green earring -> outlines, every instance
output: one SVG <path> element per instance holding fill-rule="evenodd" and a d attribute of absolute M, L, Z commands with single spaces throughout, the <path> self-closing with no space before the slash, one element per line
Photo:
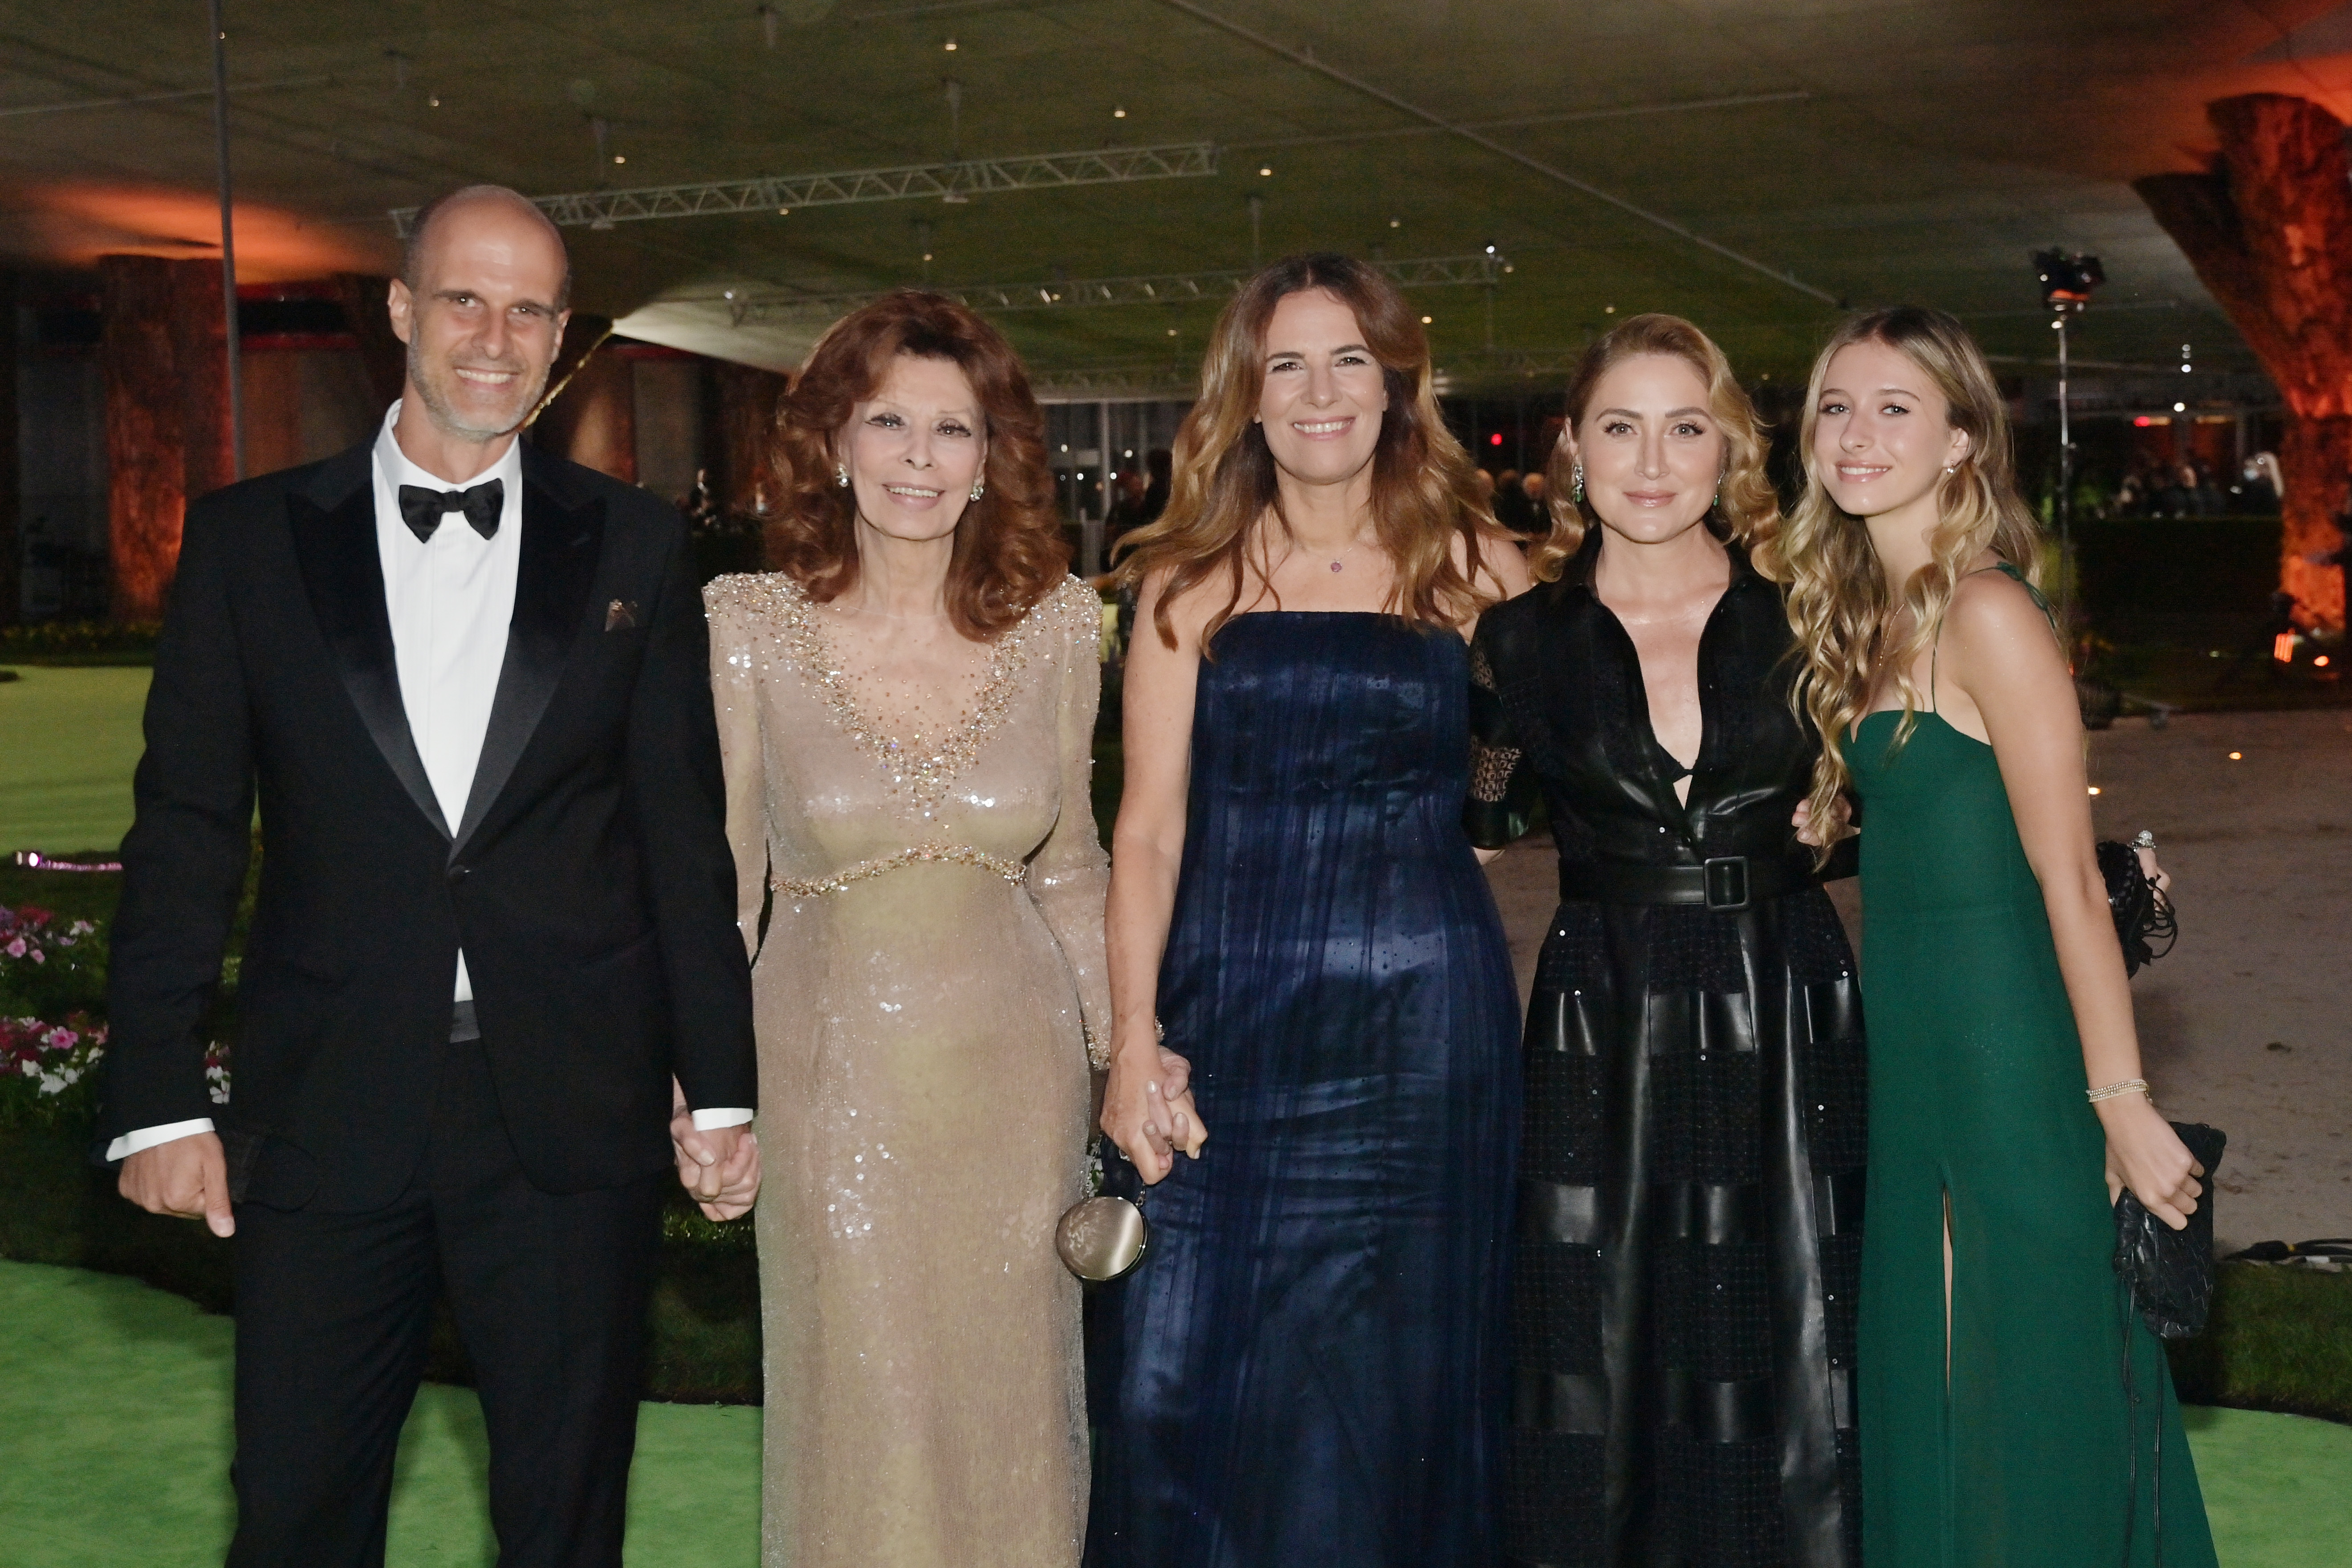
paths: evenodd
<path fill-rule="evenodd" d="M 1582 466 L 1580 459 L 1575 464 L 1572 470 L 1570 494 L 1571 505 L 1580 507 L 1583 504 L 1585 492 Z"/>

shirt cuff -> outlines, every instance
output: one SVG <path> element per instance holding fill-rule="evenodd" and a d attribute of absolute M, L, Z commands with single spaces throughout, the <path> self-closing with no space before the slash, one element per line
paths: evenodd
<path fill-rule="evenodd" d="M 747 1124 L 754 1120 L 754 1111 L 747 1108 L 708 1108 L 692 1112 L 692 1123 L 695 1130 L 708 1132 Z"/>
<path fill-rule="evenodd" d="M 105 1157 L 110 1162 L 119 1161 L 142 1150 L 187 1136 L 215 1131 L 215 1123 L 209 1118 L 198 1118 L 139 1129 L 118 1137 L 109 1146 Z"/>

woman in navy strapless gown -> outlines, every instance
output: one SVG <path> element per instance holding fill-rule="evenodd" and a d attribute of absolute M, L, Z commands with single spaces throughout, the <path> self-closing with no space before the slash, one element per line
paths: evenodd
<path fill-rule="evenodd" d="M 1127 786 L 1114 846 L 1110 924 L 1116 1038 L 1103 1125 L 1133 1163 L 1111 1156 L 1113 1181 L 1145 1182 L 1152 1246 L 1139 1270 L 1097 1296 L 1091 1371 L 1097 1454 L 1087 1559 L 1102 1568 L 1256 1568 L 1310 1562 L 1420 1568 L 1493 1563 L 1506 1350 L 1504 1285 L 1517 1105 L 1517 998 L 1500 922 L 1459 818 L 1469 783 L 1467 627 L 1482 606 L 1526 585 L 1525 567 L 1470 486 L 1470 464 L 1436 416 L 1419 323 L 1385 279 L 1346 258 L 1313 256 L 1269 267 L 1221 319 L 1200 402 L 1179 438 L 1174 499 L 1129 562 L 1144 589 L 1126 693 Z"/>

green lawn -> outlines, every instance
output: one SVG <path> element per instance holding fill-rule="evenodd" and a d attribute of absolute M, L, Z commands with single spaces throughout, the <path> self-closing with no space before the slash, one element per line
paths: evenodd
<path fill-rule="evenodd" d="M 226 1479 L 230 1449 L 231 1324 L 184 1300 L 117 1277 L 27 1264 L 0 1266 L 0 1561 L 15 1568 L 209 1568 L 221 1561 L 234 1517 Z M 632 1485 L 628 1562 L 636 1568 L 752 1568 L 758 1554 L 760 1413 L 755 1407 L 645 1405 Z M 397 1467 L 387 1562 L 404 1567 L 493 1563 L 484 1480 L 486 1444 L 478 1405 L 469 1389 L 427 1385 L 409 1417 Z"/>
<path fill-rule="evenodd" d="M 140 720 L 152 672 L 142 667 L 62 667 L 19 665 L 16 681 L 0 682 L 0 858 L 26 848 L 57 854 L 115 848 L 131 823 L 131 776 L 142 751 Z"/>
<path fill-rule="evenodd" d="M 230 1324 L 181 1299 L 118 1277 L 18 1262 L 0 1266 L 0 1561 L 16 1568 L 196 1568 L 218 1562 L 233 1521 L 228 1491 Z M 2186 1414 L 2221 1560 L 2230 1568 L 2323 1568 L 2340 1563 L 2352 1531 L 2352 1428 L 2302 1417 L 2193 1408 Z M 632 1485 L 628 1562 L 635 1568 L 753 1568 L 758 1552 L 760 1412 L 753 1407 L 645 1405 Z M 467 1389 L 428 1385 L 407 1422 L 395 1485 L 388 1562 L 398 1568 L 492 1563 L 482 1477 L 486 1448 L 478 1404 Z"/>

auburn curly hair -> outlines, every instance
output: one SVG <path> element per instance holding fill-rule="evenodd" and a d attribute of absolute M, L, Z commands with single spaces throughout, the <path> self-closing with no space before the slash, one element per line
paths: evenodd
<path fill-rule="evenodd" d="M 945 596 L 950 621 L 966 638 L 988 642 L 1014 624 L 1067 574 L 1070 555 L 1045 455 L 1045 421 L 1017 355 L 1001 332 L 969 308 L 937 294 L 900 288 L 853 312 L 826 329 L 778 406 L 771 465 L 781 485 L 782 502 L 765 534 L 768 564 L 791 577 L 817 602 L 829 601 L 856 585 L 859 572 L 855 492 L 836 483 L 837 444 L 858 402 L 876 394 L 892 361 L 901 355 L 950 361 L 965 374 L 982 411 L 986 445 L 982 498 L 968 504 L 957 526 Z"/>

